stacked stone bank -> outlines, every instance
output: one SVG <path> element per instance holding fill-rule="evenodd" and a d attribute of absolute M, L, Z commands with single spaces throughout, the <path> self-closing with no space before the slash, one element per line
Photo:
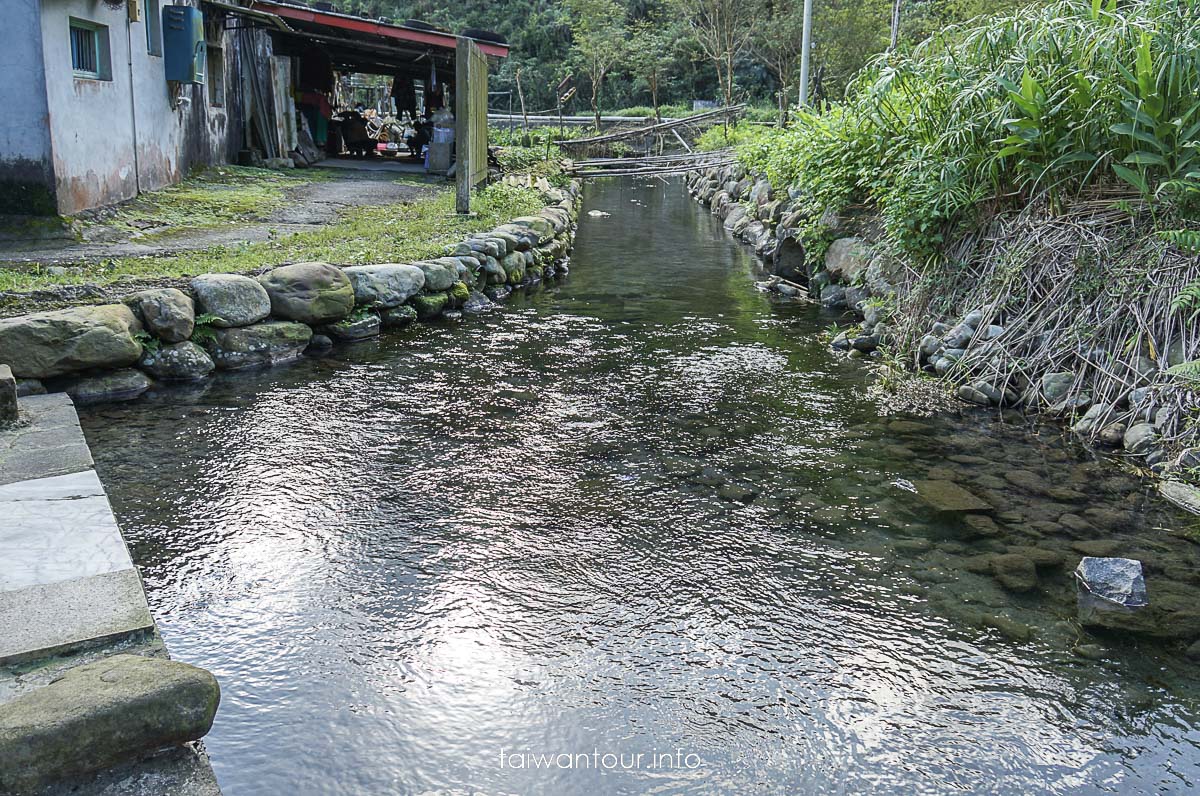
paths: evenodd
<path fill-rule="evenodd" d="M 835 335 L 830 344 L 852 357 L 869 357 L 883 345 L 901 343 L 885 315 L 898 293 L 914 285 L 917 276 L 880 246 L 872 245 L 872 217 L 842 218 L 808 207 L 798 191 L 781 195 L 765 180 L 750 174 L 738 164 L 693 174 L 687 183 L 692 194 L 722 220 L 727 231 L 752 246 L 771 276 L 765 286 L 783 295 L 808 297 L 832 311 L 854 314 L 860 323 Z M 1162 440 L 1170 438 L 1181 422 L 1179 410 L 1158 398 L 1154 384 L 1161 369 L 1184 362 L 1183 350 L 1168 350 L 1157 363 L 1144 356 L 1107 361 L 1107 353 L 1098 348 L 1081 352 L 1083 357 L 1115 371 L 1129 390 L 1119 401 L 1105 401 L 1093 396 L 1081 374 L 1063 369 L 1020 380 L 999 377 L 1007 339 L 1005 327 L 993 308 L 981 307 L 931 323 L 896 353 L 921 370 L 948 379 L 963 402 L 983 406 L 1041 412 L 1066 421 L 1078 437 L 1143 458 L 1157 473 L 1192 471 L 1200 461 L 1200 447 L 1168 451 Z M 814 220 L 831 242 L 822 257 L 807 257 L 797 228 Z M 1200 510 L 1200 491 L 1187 494 L 1188 510 Z"/>
<path fill-rule="evenodd" d="M 237 274 L 207 274 L 192 279 L 188 289 L 160 288 L 135 293 L 122 303 L 64 309 L 0 320 L 0 363 L 9 365 L 23 396 L 63 390 L 79 402 L 128 399 L 144 393 L 155 381 L 195 381 L 217 371 L 269 366 L 297 358 L 306 351 L 373 337 L 386 329 L 455 312 L 478 312 L 506 298 L 512 291 L 566 273 L 580 200 L 579 185 L 574 183 L 563 189 L 541 186 L 550 203 L 537 214 L 515 219 L 488 232 L 475 234 L 447 250 L 446 256 L 413 263 L 383 263 L 345 267 L 317 262 L 287 264 L 256 277 Z"/>

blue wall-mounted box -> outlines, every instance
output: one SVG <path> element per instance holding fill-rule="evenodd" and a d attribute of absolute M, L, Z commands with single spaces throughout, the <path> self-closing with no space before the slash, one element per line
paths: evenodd
<path fill-rule="evenodd" d="M 206 53 L 203 14 L 198 8 L 179 5 L 169 5 L 162 8 L 162 25 L 165 73 L 166 80 L 184 83 L 205 83 Z"/>

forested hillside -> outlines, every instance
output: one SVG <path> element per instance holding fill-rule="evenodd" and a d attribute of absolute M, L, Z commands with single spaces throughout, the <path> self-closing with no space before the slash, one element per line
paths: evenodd
<path fill-rule="evenodd" d="M 722 74 L 695 20 L 713 12 L 725 13 L 743 40 L 733 58 L 733 98 L 775 106 L 781 86 L 791 95 L 796 89 L 802 0 L 467 0 L 452 3 L 445 0 L 333 0 L 341 11 L 395 20 L 418 19 L 458 32 L 467 27 L 485 28 L 506 36 L 514 51 L 493 79 L 493 90 L 516 90 L 518 72 L 530 113 L 554 106 L 554 87 L 564 76 L 575 75 L 578 91 L 569 110 L 585 114 L 590 108 L 592 76 L 603 72 L 603 90 L 598 99 L 603 110 L 652 105 L 655 92 L 660 104 L 690 104 L 692 100 L 724 100 Z M 816 98 L 841 96 L 851 76 L 873 55 L 889 47 L 894 0 L 824 0 L 814 5 L 813 91 Z M 952 23 L 1029 4 L 1020 0 L 909 0 L 901 5 L 899 45 L 909 45 Z M 589 44 L 610 62 L 608 68 L 589 57 Z"/>

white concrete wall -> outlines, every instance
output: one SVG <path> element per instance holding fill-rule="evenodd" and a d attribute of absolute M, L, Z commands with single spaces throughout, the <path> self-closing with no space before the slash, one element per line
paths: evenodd
<path fill-rule="evenodd" d="M 42 0 L 41 34 L 59 212 L 68 214 L 134 197 L 139 191 L 151 190 L 176 182 L 194 166 L 226 160 L 226 114 L 237 94 L 229 92 L 225 108 L 209 108 L 205 86 L 184 86 L 182 103 L 173 109 L 164 74 L 163 57 L 148 54 L 145 13 L 140 22 L 128 23 L 125 8 L 114 9 L 99 0 Z M 76 78 L 72 71 L 69 31 L 70 16 L 107 26 L 111 61 L 111 81 Z M 200 0 L 187 0 L 197 6 Z"/>
<path fill-rule="evenodd" d="M 52 155 L 42 51 L 40 0 L 4 0 L 3 43 L 0 50 L 0 150 L 0 212 L 27 212 L 52 209 L 48 207 L 37 208 L 37 204 L 53 204 L 54 176 L 50 167 Z"/>

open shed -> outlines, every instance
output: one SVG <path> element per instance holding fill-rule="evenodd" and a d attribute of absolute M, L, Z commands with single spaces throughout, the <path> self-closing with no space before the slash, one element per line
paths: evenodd
<path fill-rule="evenodd" d="M 320 87 L 322 73 L 383 75 L 396 82 L 419 81 L 427 89 L 431 82 L 448 95 L 443 98 L 447 108 L 453 112 L 460 196 L 486 175 L 486 110 L 488 59 L 506 57 L 510 49 L 496 37 L 478 31 L 478 36 L 452 34 L 415 21 L 399 24 L 273 0 L 205 0 L 233 20 L 226 25 L 268 31 L 272 44 L 271 58 L 291 58 L 299 66 L 289 78 L 298 94 Z M 286 124 L 275 114 L 275 125 Z"/>

